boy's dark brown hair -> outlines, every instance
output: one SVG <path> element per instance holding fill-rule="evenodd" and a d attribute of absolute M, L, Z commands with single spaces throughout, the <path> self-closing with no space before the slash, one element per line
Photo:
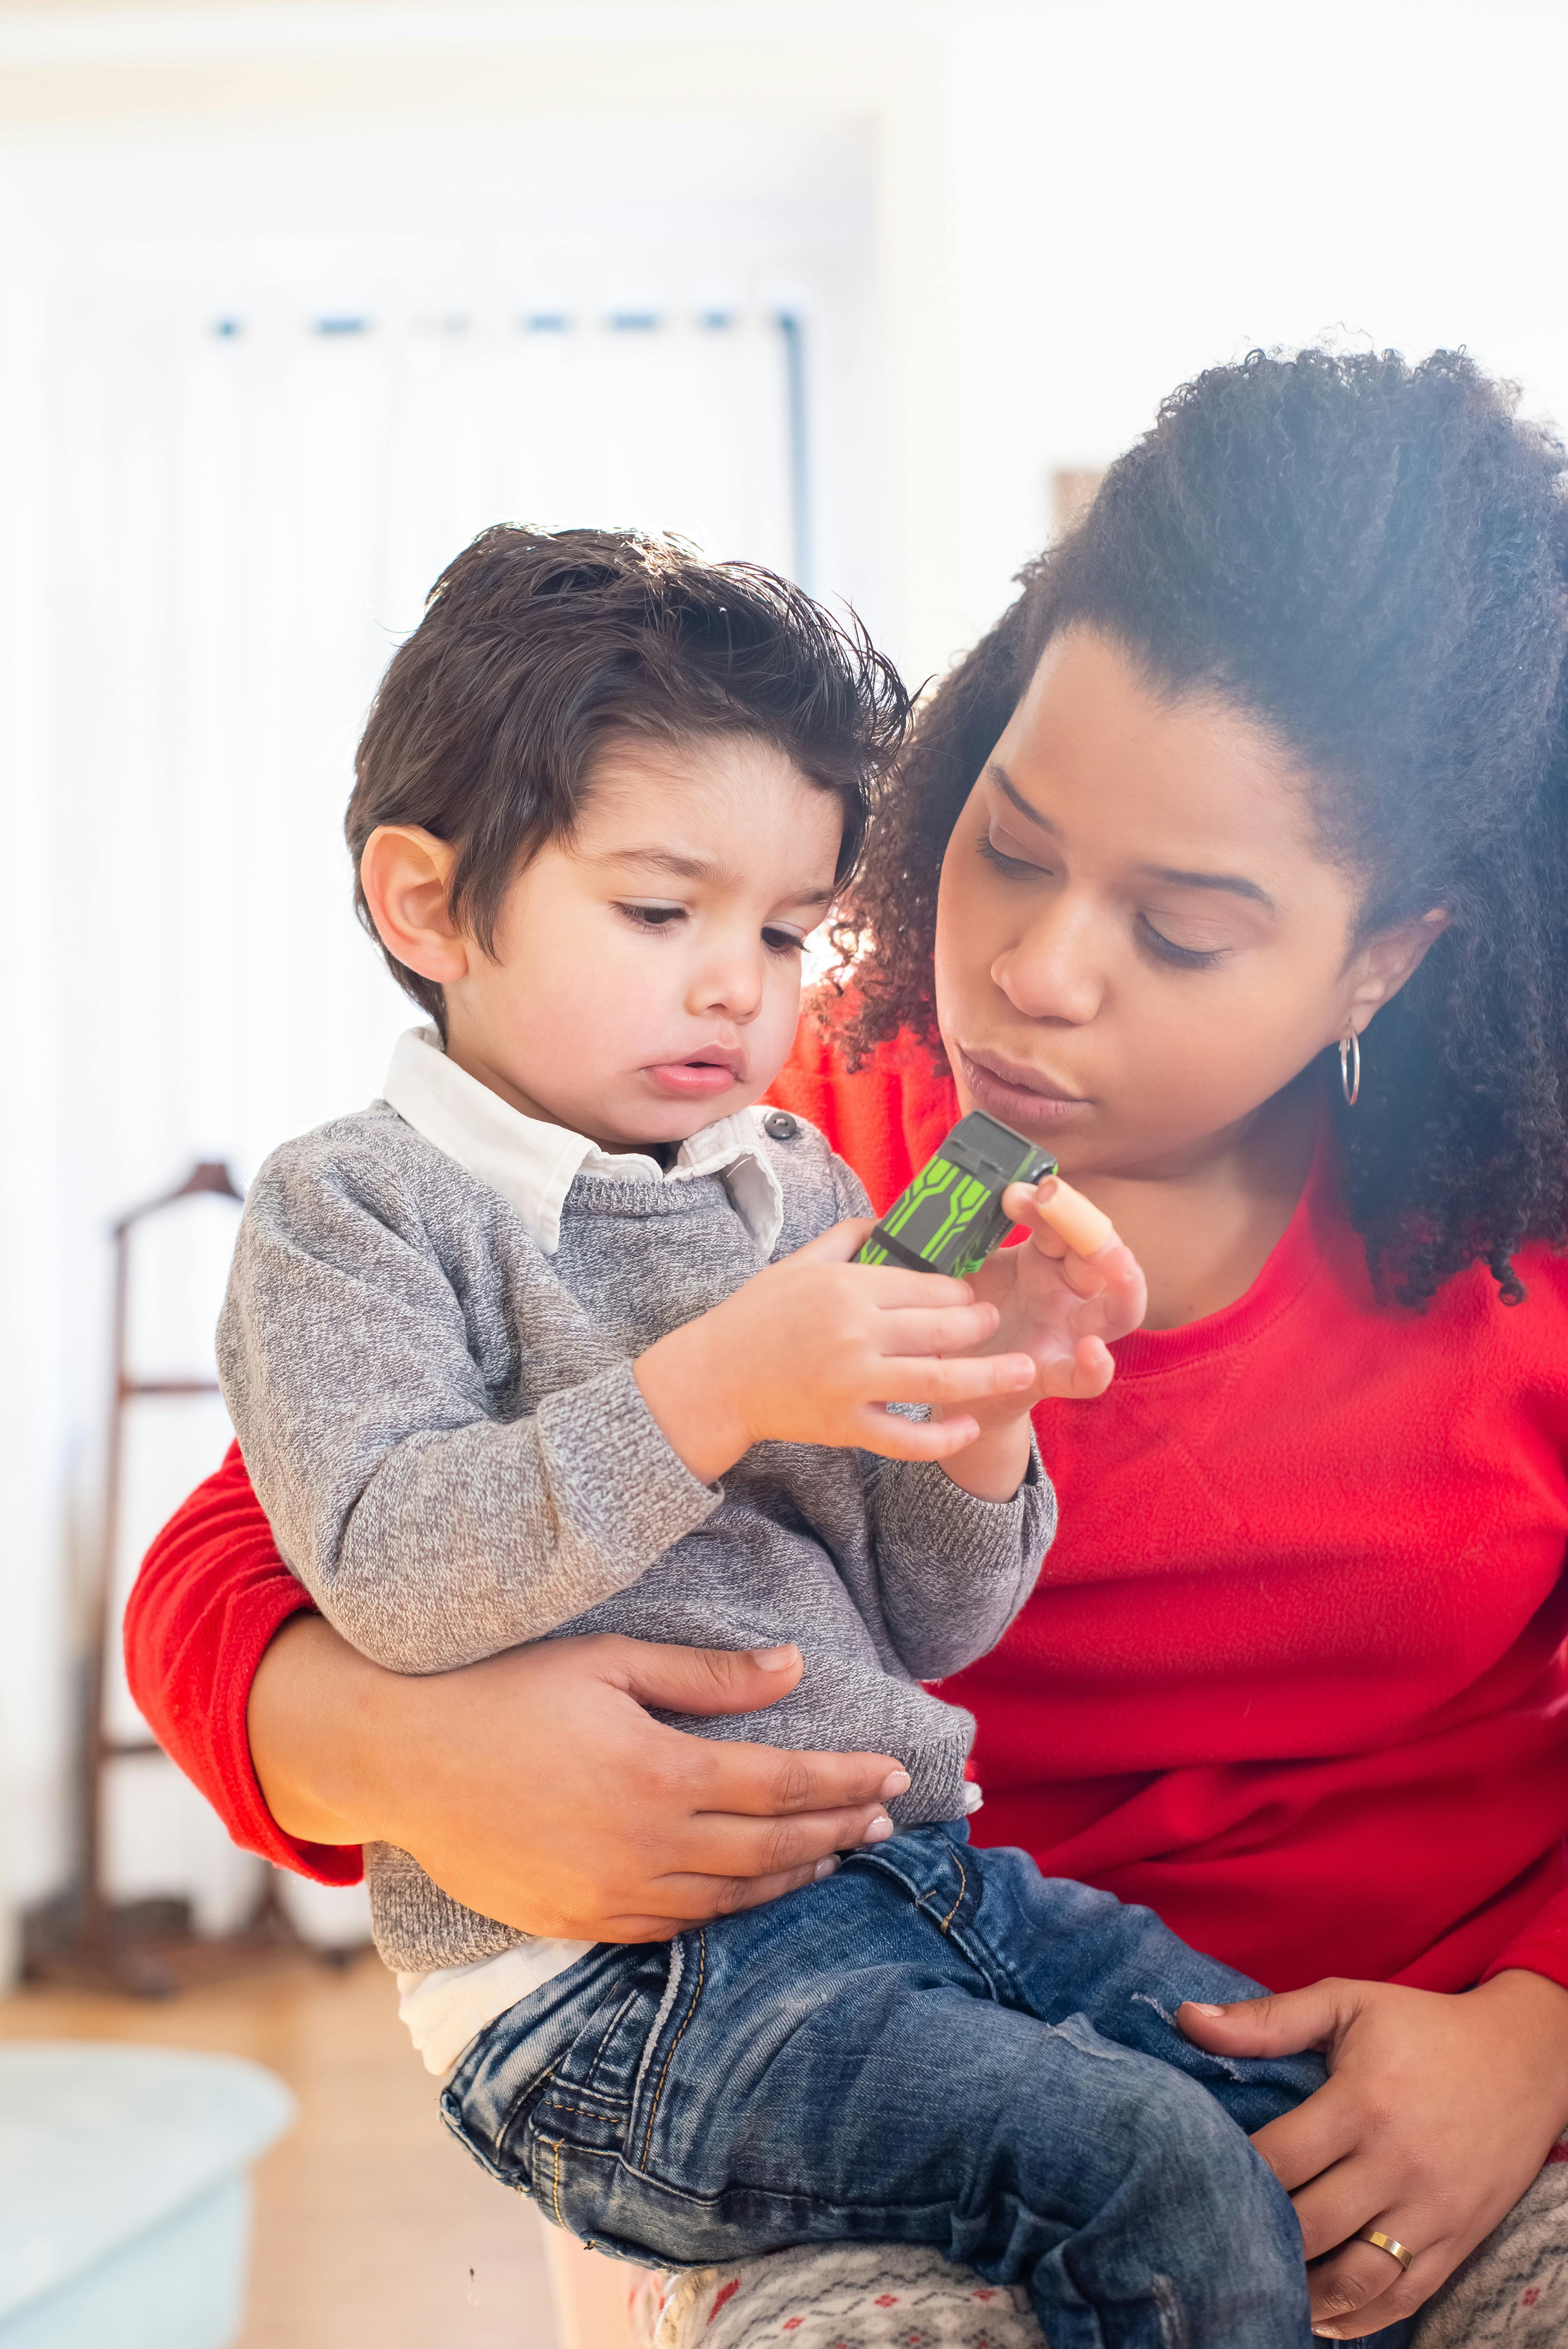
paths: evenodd
<path fill-rule="evenodd" d="M 710 563 L 679 540 L 586 529 L 552 533 L 499 524 L 478 536 L 440 575 L 421 624 L 394 656 L 380 684 L 356 755 L 357 780 L 345 819 L 360 920 L 376 936 L 358 874 L 364 844 L 379 824 L 419 825 L 457 848 L 450 910 L 487 953 L 506 888 L 520 866 L 551 839 L 570 833 L 583 811 L 596 765 L 611 744 L 639 735 L 671 744 L 733 733 L 771 744 L 844 806 L 838 882 L 846 881 L 860 856 L 870 792 L 902 743 L 910 708 L 900 680 L 853 616 L 842 626 L 791 583 L 758 566 Z M 445 1032 L 442 990 L 381 948 L 394 978 Z"/>

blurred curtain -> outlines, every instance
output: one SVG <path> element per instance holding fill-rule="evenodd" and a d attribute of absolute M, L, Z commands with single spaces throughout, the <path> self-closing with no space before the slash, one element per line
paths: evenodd
<path fill-rule="evenodd" d="M 713 551 L 795 570 L 805 486 L 797 327 L 769 315 L 526 314 L 497 302 L 314 316 L 275 298 L 244 310 L 216 308 L 192 288 L 121 283 L 53 297 L 28 539 L 11 552 L 31 581 L 28 771 L 11 780 L 37 819 L 41 887 L 65 914 L 36 1008 L 48 1038 L 18 1109 L 40 1161 L 42 1294 L 61 1320 L 37 1455 L 34 1520 L 78 1508 L 79 1548 L 89 1548 L 107 1315 L 105 1226 L 116 1212 L 179 1178 L 195 1156 L 226 1158 L 243 1181 L 275 1141 L 373 1097 L 392 1037 L 414 1016 L 354 922 L 341 825 L 355 740 L 378 678 L 441 567 L 478 528 L 499 519 L 673 527 Z M 119 1890 L 193 1889 L 214 1927 L 244 1904 L 250 1878 L 193 1796 L 160 1761 L 121 1764 L 114 1842 Z M 144 1373 L 207 1366 L 233 1214 L 207 1201 L 158 1228 L 137 1265 L 136 1356 Z M 122 1590 L 151 1531 L 227 1440 L 217 1407 L 138 1405 L 118 1564 Z M 112 1696 L 116 1726 L 136 1725 L 122 1682 Z M 40 1563 L 19 1555 L 3 1571 L 19 1580 Z"/>

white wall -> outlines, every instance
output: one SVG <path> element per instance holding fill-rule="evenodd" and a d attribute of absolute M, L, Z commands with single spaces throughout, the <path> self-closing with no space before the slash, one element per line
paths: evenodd
<path fill-rule="evenodd" d="M 1568 12 L 1555 0 L 1318 0 L 1310 9 L 1238 0 L 1045 1 L 951 11 L 950 22 L 960 414 L 963 630 L 971 634 L 998 608 L 1010 572 L 1045 535 L 1050 471 L 1104 463 L 1146 427 L 1160 397 L 1206 366 L 1264 347 L 1341 335 L 1414 353 L 1459 343 L 1522 386 L 1527 409 L 1568 422 L 1563 109 L 1568 93 Z"/>
<path fill-rule="evenodd" d="M 119 695 L 127 797 L 109 813 L 59 800 L 58 701 L 77 695 L 87 731 L 105 707 L 102 673 L 75 674 L 58 626 L 45 444 L 71 387 L 55 327 L 114 283 L 308 304 L 535 288 L 541 302 L 715 299 L 802 306 L 812 318 L 819 585 L 852 595 L 914 678 L 941 667 L 1002 606 L 1012 570 L 1046 534 L 1051 471 L 1101 464 L 1137 432 L 1175 382 L 1249 347 L 1345 332 L 1414 350 L 1457 340 L 1521 381 L 1530 409 L 1568 417 L 1568 306 L 1563 303 L 1561 137 L 1568 12 L 1520 0 L 1323 0 L 1310 12 L 1216 0 L 629 0 L 487 6 L 299 0 L 241 7 L 77 7 L 0 8 L 0 806 L 15 1009 L 0 1206 L 0 1827 L 17 1889 L 36 1892 L 59 1868 L 73 1527 L 90 1515 L 101 1388 L 101 1224 L 109 1208 L 157 1185 L 199 1146 L 252 1160 L 276 1125 L 319 1114 L 316 1092 L 290 1093 L 285 996 L 252 1007 L 274 1059 L 169 1083 L 170 990 L 202 987 L 192 942 L 224 961 L 210 1017 L 223 1030 L 235 988 L 266 991 L 265 924 L 192 905 L 188 930 L 152 911 L 171 827 L 230 823 L 221 791 L 169 801 L 156 729 L 132 692 Z M 358 955 L 325 823 L 305 882 L 334 968 Z M 365 958 L 321 1065 L 399 1007 Z M 345 791 L 351 719 L 319 746 L 322 793 Z M 124 1002 L 155 967 L 141 1041 Z M 115 923 L 91 915 L 100 889 L 119 892 Z"/>

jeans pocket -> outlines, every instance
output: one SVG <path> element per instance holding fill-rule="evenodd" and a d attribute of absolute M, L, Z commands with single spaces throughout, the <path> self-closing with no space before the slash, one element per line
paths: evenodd
<path fill-rule="evenodd" d="M 623 2119 L 639 2046 L 657 2011 L 666 1953 L 628 1947 L 601 1949 L 495 2018 L 469 2047 L 442 2093 L 440 2105 L 445 2124 L 489 2173 L 515 2189 L 533 2190 L 530 2127 L 542 2099 L 555 2098 L 562 2116 L 579 2106 L 601 2123 L 618 2110 Z"/>

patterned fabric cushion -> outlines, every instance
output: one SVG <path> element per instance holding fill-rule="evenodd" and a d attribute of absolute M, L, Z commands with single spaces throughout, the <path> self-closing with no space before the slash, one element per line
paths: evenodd
<path fill-rule="evenodd" d="M 1022 2290 L 994 2287 L 923 2247 L 859 2246 L 796 2248 L 739 2264 L 644 2279 L 634 2298 L 632 2332 L 637 2349 L 1044 2349 L 1044 2338 Z M 1568 2341 L 1568 2141 L 1566 2137 L 1516 2208 L 1428 2303 L 1416 2327 L 1410 2349 L 1562 2349 Z"/>
<path fill-rule="evenodd" d="M 1044 2338 L 1022 2289 L 993 2286 L 924 2248 L 857 2245 L 795 2248 L 741 2264 L 648 2278 L 639 2295 L 632 2331 L 642 2349 L 759 2349 L 763 2342 L 785 2349 L 1044 2349 Z"/>

